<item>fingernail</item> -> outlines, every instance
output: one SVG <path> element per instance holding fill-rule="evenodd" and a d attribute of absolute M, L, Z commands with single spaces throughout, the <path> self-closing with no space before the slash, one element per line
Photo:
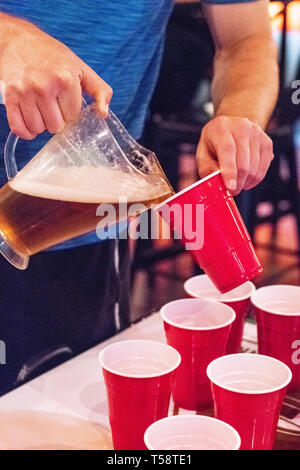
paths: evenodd
<path fill-rule="evenodd" d="M 227 184 L 227 187 L 229 191 L 235 191 L 236 189 L 236 180 L 232 179 L 230 179 Z"/>

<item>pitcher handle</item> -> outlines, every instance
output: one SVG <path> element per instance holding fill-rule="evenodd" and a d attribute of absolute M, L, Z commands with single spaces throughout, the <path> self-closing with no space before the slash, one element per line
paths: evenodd
<path fill-rule="evenodd" d="M 4 162 L 8 181 L 12 180 L 17 174 L 18 172 L 15 153 L 16 145 L 19 139 L 20 138 L 11 132 L 10 132 L 6 141 L 4 149 Z"/>
<path fill-rule="evenodd" d="M 27 268 L 29 261 L 29 256 L 24 255 L 19 253 L 10 243 L 6 238 L 5 235 L 0 232 L 0 253 L 13 265 L 17 268 L 23 270 Z M 15 155 L 15 150 L 17 142 L 19 138 L 11 132 L 10 132 L 5 145 L 4 150 L 4 160 L 7 177 L 9 181 L 16 176 L 18 172 Z"/>
<path fill-rule="evenodd" d="M 4 149 L 4 162 L 8 181 L 12 180 L 16 175 L 17 175 L 18 171 L 15 153 L 16 146 L 19 139 L 20 138 L 11 132 L 10 132 L 7 138 Z M 81 108 L 83 109 L 87 106 L 87 102 L 83 97 L 82 100 L 82 104 Z"/>

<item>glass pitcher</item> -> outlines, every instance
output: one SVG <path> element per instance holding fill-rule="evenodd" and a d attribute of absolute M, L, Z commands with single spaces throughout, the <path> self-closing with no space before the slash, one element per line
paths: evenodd
<path fill-rule="evenodd" d="M 144 203 L 145 209 L 169 197 L 173 191 L 154 153 L 144 148 L 133 139 L 111 111 L 106 120 L 100 117 L 96 105 L 92 104 L 84 108 L 76 121 L 68 124 L 62 132 L 52 137 L 49 141 L 19 173 L 15 157 L 15 149 L 18 137 L 10 133 L 5 146 L 4 157 L 8 183 L 0 189 L 0 252 L 11 264 L 20 269 L 26 269 L 31 255 L 72 238 L 94 231 L 99 221 L 99 217 L 96 213 L 100 203 L 114 205 L 117 220 L 110 222 L 115 224 L 119 218 L 118 204 L 121 198 L 129 203 Z"/>

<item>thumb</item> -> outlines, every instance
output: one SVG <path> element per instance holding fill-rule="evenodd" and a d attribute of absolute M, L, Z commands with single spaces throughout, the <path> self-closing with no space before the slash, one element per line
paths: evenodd
<path fill-rule="evenodd" d="M 98 105 L 99 110 L 102 117 L 106 118 L 108 114 L 109 106 L 113 93 L 112 88 L 93 70 L 86 64 L 82 62 L 82 71 L 81 84 L 82 90 L 95 99 Z"/>

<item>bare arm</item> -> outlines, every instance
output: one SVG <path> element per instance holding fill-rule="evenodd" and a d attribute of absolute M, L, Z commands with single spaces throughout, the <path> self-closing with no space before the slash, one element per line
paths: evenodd
<path fill-rule="evenodd" d="M 0 12 L 0 80 L 4 85 L 1 89 L 6 107 L 9 125 L 14 133 L 26 139 L 31 139 L 46 129 L 51 133 L 55 133 L 63 129 L 65 123 L 74 119 L 80 111 L 82 100 L 82 91 L 85 91 L 98 102 L 100 112 L 104 117 L 108 111 L 108 107 L 112 94 L 111 88 L 86 64 L 67 47 L 63 44 L 45 33 L 29 22 L 5 14 Z"/>
<path fill-rule="evenodd" d="M 214 63 L 214 75 L 212 85 L 212 95 L 216 117 L 203 130 L 198 150 L 198 165 L 200 174 L 205 175 L 220 167 L 227 187 L 234 193 L 238 193 L 241 189 L 250 189 L 263 179 L 273 157 L 272 143 L 263 131 L 273 110 L 278 95 L 278 79 L 277 50 L 273 41 L 268 14 L 268 0 L 259 0 L 254 2 L 222 5 L 206 5 L 205 12 L 216 46 L 216 53 Z"/>
<path fill-rule="evenodd" d="M 215 115 L 229 114 L 245 117 L 265 128 L 276 101 L 278 90 L 278 78 L 277 49 L 272 38 L 268 14 L 268 1 L 260 0 L 255 2 L 243 4 L 229 5 L 231 12 L 228 11 L 228 5 L 218 5 L 218 13 L 214 4 L 206 7 L 206 16 L 211 28 L 217 49 L 214 66 L 215 73 L 212 85 L 212 95 L 215 107 Z M 218 21 L 218 16 L 222 16 L 222 22 Z"/>

